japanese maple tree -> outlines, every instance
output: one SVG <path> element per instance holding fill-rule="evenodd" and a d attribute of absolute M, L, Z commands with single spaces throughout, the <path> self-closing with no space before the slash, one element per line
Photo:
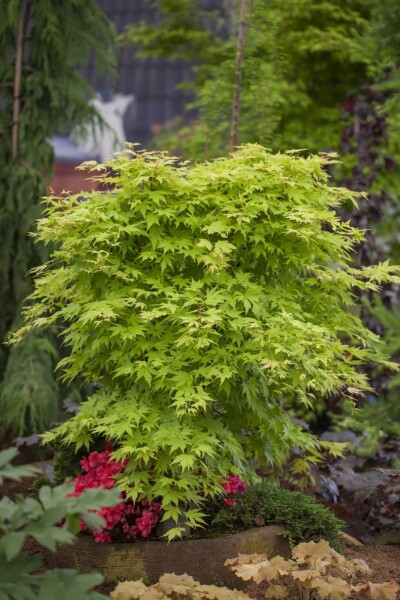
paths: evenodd
<path fill-rule="evenodd" d="M 349 400 L 368 389 L 368 380 L 356 367 L 368 361 L 384 363 L 377 336 L 365 328 L 357 314 L 353 289 L 374 290 L 384 281 L 398 281 L 398 270 L 386 263 L 361 269 L 353 268 L 352 251 L 364 234 L 337 216 L 336 209 L 343 201 L 356 201 L 359 194 L 329 185 L 325 167 L 332 159 L 325 156 L 304 157 L 294 152 L 274 155 L 259 145 L 247 145 L 226 158 L 192 166 L 162 153 L 137 152 L 133 147 L 111 159 L 107 165 L 87 164 L 111 190 L 105 193 L 94 191 L 83 200 L 78 195 L 48 198 L 46 216 L 38 223 L 38 240 L 54 247 L 49 263 L 36 270 L 36 286 L 25 313 L 26 325 L 16 336 L 17 341 L 29 330 L 62 323 L 61 335 L 70 353 L 60 364 L 67 379 L 78 375 L 100 386 L 73 418 L 46 435 L 47 442 L 56 440 L 70 446 L 72 452 L 101 438 L 114 444 L 113 459 L 127 464 L 117 480 L 121 489 L 133 502 L 143 499 L 160 501 L 166 519 L 178 520 L 183 511 L 189 526 L 202 523 L 201 500 L 222 492 L 229 475 L 242 475 L 248 484 L 253 476 L 249 455 L 272 465 L 283 463 L 293 448 L 318 448 L 318 440 L 292 419 L 289 407 L 299 403 L 312 408 L 317 398 L 339 393 Z M 169 538 L 180 534 L 182 527 L 171 528 Z"/>

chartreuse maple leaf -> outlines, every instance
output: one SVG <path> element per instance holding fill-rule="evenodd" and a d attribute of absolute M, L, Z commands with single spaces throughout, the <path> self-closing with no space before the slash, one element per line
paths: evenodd
<path fill-rule="evenodd" d="M 258 145 L 247 145 L 223 159 L 194 165 L 184 164 L 163 153 L 138 152 L 133 146 L 109 160 L 106 167 L 90 164 L 88 169 L 107 173 L 107 192 L 88 192 L 83 203 L 78 194 L 62 199 L 63 211 L 54 197 L 48 201 L 45 216 L 38 222 L 38 239 L 52 248 L 48 265 L 36 271 L 35 289 L 24 312 L 25 326 L 13 336 L 16 342 L 29 331 L 57 323 L 69 354 L 59 363 L 65 380 L 78 376 L 98 387 L 76 416 L 45 436 L 48 442 L 55 440 L 76 450 L 90 446 L 95 438 L 113 441 L 116 458 L 129 461 L 118 485 L 132 498 L 160 498 L 164 510 L 177 517 L 190 506 L 200 511 L 188 513 L 191 524 L 201 525 L 201 498 L 221 493 L 221 483 L 229 473 L 240 473 L 248 483 L 255 477 L 250 456 L 270 467 L 283 464 L 293 449 L 299 447 L 317 460 L 318 440 L 291 419 L 291 407 L 300 405 L 310 412 L 322 398 L 335 394 L 352 399 L 370 388 L 361 368 L 364 363 L 386 364 L 378 337 L 365 328 L 357 314 L 354 289 L 371 290 L 386 282 L 398 282 L 399 268 L 385 264 L 360 270 L 353 267 L 352 252 L 364 234 L 337 216 L 337 208 L 344 202 L 357 200 L 357 193 L 329 185 L 326 168 L 331 159 L 325 156 L 303 156 L 297 152 L 274 154 Z M 300 477 L 305 467 L 298 464 Z"/>

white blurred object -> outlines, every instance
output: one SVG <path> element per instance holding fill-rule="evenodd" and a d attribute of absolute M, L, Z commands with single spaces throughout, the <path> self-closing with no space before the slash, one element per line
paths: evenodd
<path fill-rule="evenodd" d="M 83 131 L 73 134 L 73 139 L 79 151 L 83 153 L 94 157 L 101 162 L 107 160 L 114 152 L 121 151 L 125 142 L 127 141 L 124 126 L 124 116 L 130 104 L 134 102 L 134 95 L 115 94 L 111 100 L 107 102 L 103 101 L 99 96 L 92 101 L 93 106 L 104 121 L 105 125 L 98 124 L 86 126 Z"/>

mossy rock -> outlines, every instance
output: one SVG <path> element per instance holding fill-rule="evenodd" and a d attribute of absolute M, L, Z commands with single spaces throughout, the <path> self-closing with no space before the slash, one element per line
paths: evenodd
<path fill-rule="evenodd" d="M 209 584 L 239 588 L 244 587 L 245 582 L 234 575 L 224 564 L 227 559 L 236 557 L 240 554 L 266 553 L 270 558 L 278 554 L 287 558 L 290 556 L 289 544 L 282 534 L 283 528 L 276 526 L 255 528 L 215 539 L 195 539 L 169 542 L 163 541 L 139 541 L 127 543 L 96 544 L 91 537 L 78 537 L 74 545 L 60 546 L 54 554 L 49 555 L 50 566 L 60 568 L 73 568 L 83 573 L 95 570 L 102 572 L 106 582 L 143 579 L 144 583 L 148 585 L 156 583 L 161 575 L 168 573 L 182 574 L 187 573 L 203 584 Z"/>
<path fill-rule="evenodd" d="M 248 529 L 257 524 L 275 525 L 282 525 L 285 529 L 285 534 L 291 547 L 301 542 L 325 540 L 339 552 L 343 547 L 341 532 L 345 524 L 334 516 L 327 507 L 318 502 L 311 496 L 298 492 L 294 492 L 262 483 L 252 487 L 242 495 L 235 496 L 236 505 L 228 507 L 217 506 L 215 502 L 209 511 L 205 506 L 205 512 L 212 513 L 206 535 L 210 536 Z"/>
<path fill-rule="evenodd" d="M 261 524 L 270 525 L 279 525 L 284 527 L 286 536 L 291 547 L 302 542 L 325 540 L 329 542 L 330 546 L 340 552 L 343 548 L 343 541 L 340 533 L 346 524 L 335 516 L 329 509 L 309 495 L 299 492 L 293 492 L 264 482 L 252 487 L 243 494 L 235 496 L 236 506 L 224 507 L 221 497 L 206 503 L 202 510 L 208 515 L 206 528 L 192 532 L 200 538 L 215 538 L 252 528 Z M 74 455 L 69 448 L 61 447 L 57 452 L 54 471 L 58 481 L 62 481 L 67 477 L 76 476 L 81 472 L 80 459 L 88 452 L 84 451 L 78 455 Z M 104 442 L 99 440 L 95 449 L 101 449 Z"/>

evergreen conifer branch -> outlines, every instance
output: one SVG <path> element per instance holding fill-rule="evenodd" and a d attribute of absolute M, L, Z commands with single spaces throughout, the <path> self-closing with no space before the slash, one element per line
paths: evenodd
<path fill-rule="evenodd" d="M 51 179 L 54 156 L 49 140 L 55 133 L 68 132 L 70 127 L 85 123 L 96 116 L 87 101 L 95 93 L 78 70 L 88 59 L 90 53 L 94 48 L 98 60 L 112 72 L 115 58 L 112 46 L 115 42 L 113 27 L 94 1 L 90 0 L 51 4 L 51 11 L 47 0 L 18 0 L 11 2 L 0 0 L 0 57 L 0 80 L 2 109 L 0 115 L 0 233 L 1 244 L 0 265 L 0 406 L 1 420 L 0 433 L 23 434 L 46 429 L 56 413 L 61 388 L 53 375 L 58 353 L 53 339 L 46 333 L 29 335 L 18 349 L 8 350 L 4 344 L 10 331 L 19 327 L 21 306 L 33 287 L 28 271 L 48 259 L 47 251 L 42 244 L 34 244 L 29 234 L 35 227 L 35 222 L 41 215 L 41 198 L 46 194 L 46 185 Z"/>

